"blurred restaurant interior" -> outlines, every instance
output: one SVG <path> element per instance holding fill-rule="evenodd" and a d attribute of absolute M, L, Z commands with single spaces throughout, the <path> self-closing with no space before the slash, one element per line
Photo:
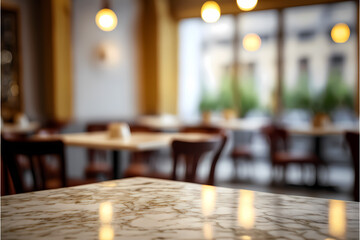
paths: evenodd
<path fill-rule="evenodd" d="M 339 218 L 338 209 L 343 207 L 344 201 L 359 201 L 359 2 L 354 0 L 300 0 L 294 1 L 264 0 L 1 0 L 1 134 L 2 153 L 1 190 L 3 209 L 11 206 L 9 198 L 27 192 L 96 183 L 111 185 L 113 178 L 132 183 L 130 177 L 146 177 L 160 179 L 169 179 L 202 184 L 201 195 L 214 200 L 213 186 L 240 190 L 238 224 L 247 231 L 255 226 L 251 210 L 246 207 L 249 201 L 254 201 L 254 192 L 301 196 L 319 199 L 333 199 L 329 206 L 329 215 Z M 206 219 L 201 231 L 204 239 L 216 239 L 216 224 L 212 221 L 205 202 L 202 211 Z M 2 236 L 17 239 L 27 237 L 15 234 L 5 222 L 14 215 L 4 212 Z M 329 230 L 322 239 L 345 239 L 343 227 L 336 222 L 335 230 Z M 99 239 L 112 239 L 118 230 L 106 229 L 99 233 Z M 250 232 L 237 239 L 265 239 L 281 235 L 260 235 L 256 238 Z M 115 211 L 117 206 L 105 203 L 99 211 Z M 57 155 L 61 157 L 48 156 L 32 159 L 33 155 Z M 162 181 L 153 187 L 161 192 Z M 347 226 L 347 237 L 351 238 L 351 227 Z M 192 155 L 181 162 L 177 157 Z M 225 200 L 220 195 L 216 201 Z M 244 217 L 239 213 L 249 211 Z"/>

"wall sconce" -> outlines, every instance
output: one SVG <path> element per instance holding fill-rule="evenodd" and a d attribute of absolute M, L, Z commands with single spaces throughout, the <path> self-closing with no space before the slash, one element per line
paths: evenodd
<path fill-rule="evenodd" d="M 221 15 L 220 6 L 214 1 L 207 1 L 202 5 L 201 12 L 201 16 L 203 20 L 207 23 L 214 23 L 218 21 Z"/>
<path fill-rule="evenodd" d="M 94 55 L 95 64 L 99 67 L 105 69 L 111 69 L 119 65 L 121 59 L 119 47 L 119 43 L 111 41 L 104 41 L 99 43 L 98 43 L 94 49 Z"/>
<path fill-rule="evenodd" d="M 96 24 L 101 30 L 106 31 L 110 31 L 114 30 L 117 25 L 117 17 L 115 13 L 110 9 L 108 0 L 103 0 L 102 3 L 102 8 L 96 15 L 95 20 Z"/>

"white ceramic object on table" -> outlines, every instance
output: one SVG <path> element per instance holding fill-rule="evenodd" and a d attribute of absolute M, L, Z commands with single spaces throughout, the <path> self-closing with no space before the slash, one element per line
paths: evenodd
<path fill-rule="evenodd" d="M 117 138 L 125 140 L 129 140 L 131 136 L 129 125 L 125 123 L 112 123 L 108 125 L 108 137 L 111 139 L 117 139 Z"/>
<path fill-rule="evenodd" d="M 27 116 L 23 113 L 17 113 L 14 118 L 15 123 L 19 126 L 21 127 L 25 127 L 29 126 L 30 122 Z"/>

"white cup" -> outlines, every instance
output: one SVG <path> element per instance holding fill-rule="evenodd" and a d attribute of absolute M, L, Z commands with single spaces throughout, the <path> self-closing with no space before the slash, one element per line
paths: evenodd
<path fill-rule="evenodd" d="M 130 139 L 131 135 L 130 129 L 128 124 L 124 123 L 112 123 L 108 125 L 108 134 L 109 138 L 114 139 L 118 138 L 126 140 Z"/>
<path fill-rule="evenodd" d="M 27 127 L 30 123 L 30 122 L 27 116 L 23 113 L 17 113 L 14 118 L 16 124 L 21 127 Z"/>

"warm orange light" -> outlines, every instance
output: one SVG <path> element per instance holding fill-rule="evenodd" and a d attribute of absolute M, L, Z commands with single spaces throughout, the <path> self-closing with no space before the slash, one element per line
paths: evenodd
<path fill-rule="evenodd" d="M 237 0 L 237 4 L 240 9 L 244 11 L 249 11 L 255 8 L 257 4 L 258 0 Z"/>
<path fill-rule="evenodd" d="M 329 203 L 329 234 L 337 238 L 341 239 L 345 238 L 346 230 L 346 204 L 344 201 L 336 200 L 330 200 Z"/>
<path fill-rule="evenodd" d="M 205 239 L 214 239 L 213 236 L 213 229 L 212 224 L 208 222 L 204 222 L 203 227 L 203 234 Z"/>
<path fill-rule="evenodd" d="M 246 229 L 250 229 L 254 227 L 255 218 L 254 201 L 254 192 L 247 190 L 239 190 L 238 211 L 238 222 L 239 226 L 243 227 Z M 245 237 L 247 236 L 242 236 Z"/>
<path fill-rule="evenodd" d="M 348 41 L 350 34 L 350 29 L 347 24 L 343 23 L 338 23 L 332 28 L 331 32 L 331 36 L 334 42 L 337 43 L 344 43 Z"/>
<path fill-rule="evenodd" d="M 99 216 L 101 223 L 106 224 L 111 222 L 112 220 L 113 210 L 112 203 L 110 202 L 104 202 L 100 204 L 99 211 Z"/>
<path fill-rule="evenodd" d="M 204 185 L 202 187 L 202 211 L 204 215 L 206 217 L 211 215 L 215 208 L 216 202 L 216 188 L 212 186 Z"/>
<path fill-rule="evenodd" d="M 204 3 L 201 9 L 201 16 L 203 20 L 207 23 L 213 23 L 218 21 L 221 15 L 220 6 L 214 1 L 208 1 Z"/>
<path fill-rule="evenodd" d="M 97 25 L 101 30 L 106 31 L 110 31 L 114 30 L 117 25 L 117 16 L 111 9 L 105 8 L 103 9 L 102 9 L 96 14 L 95 21 Z"/>
<path fill-rule="evenodd" d="M 110 225 L 104 225 L 100 227 L 99 232 L 99 240 L 113 240 L 114 238 L 114 230 L 112 226 Z"/>
<path fill-rule="evenodd" d="M 247 34 L 243 39 L 243 46 L 245 50 L 250 51 L 255 51 L 259 49 L 261 45 L 261 39 L 258 35 L 254 33 L 249 33 L 251 34 Z"/>

